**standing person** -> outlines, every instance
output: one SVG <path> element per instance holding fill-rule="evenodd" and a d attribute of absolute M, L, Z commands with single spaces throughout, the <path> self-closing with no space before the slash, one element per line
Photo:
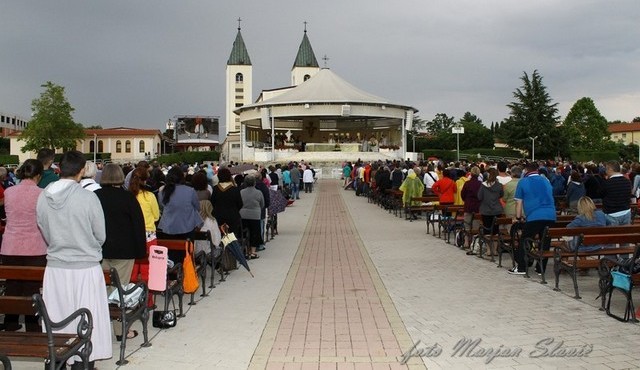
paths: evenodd
<path fill-rule="evenodd" d="M 503 186 L 504 194 L 503 199 L 505 203 L 504 209 L 504 213 L 506 217 L 516 218 L 516 202 L 514 198 L 517 185 L 520 180 L 522 173 L 522 168 L 516 165 L 511 168 L 510 172 L 512 180 Z"/>
<path fill-rule="evenodd" d="M 260 223 L 260 227 L 261 235 L 265 235 L 265 231 L 267 214 L 267 209 L 270 205 L 271 197 L 269 189 L 261 180 L 261 174 L 258 172 L 257 172 L 250 174 L 256 177 L 256 181 L 255 188 L 259 190 L 262 194 L 264 198 L 264 203 L 263 207 L 261 211 Z M 262 242 L 257 248 L 258 251 L 261 251 L 265 249 L 264 238 L 262 238 Z"/>
<path fill-rule="evenodd" d="M 294 199 L 300 199 L 299 194 L 299 190 L 300 192 L 299 186 L 301 179 L 300 171 L 298 167 L 294 164 L 291 168 L 290 170 L 291 184 L 291 198 Z"/>
<path fill-rule="evenodd" d="M 454 202 L 454 195 L 456 192 L 456 185 L 451 176 L 450 171 L 444 170 L 442 178 L 434 183 L 432 187 L 433 192 L 439 197 L 439 201 L 441 205 L 452 205 Z"/>
<path fill-rule="evenodd" d="M 523 178 L 518 182 L 514 198 L 516 203 L 516 219 L 521 222 L 524 222 L 520 242 L 515 251 L 516 266 L 509 270 L 508 273 L 516 275 L 522 275 L 526 274 L 525 254 L 524 245 L 524 240 L 537 236 L 541 239 L 544 228 L 548 226 L 552 226 L 556 219 L 556 213 L 552 189 L 550 182 L 543 176 L 539 175 L 537 163 L 528 163 L 526 166 L 526 172 Z M 543 266 L 536 266 L 539 273 L 543 272 L 546 267 L 547 259 L 543 259 Z M 545 245 L 547 251 L 549 246 Z M 523 216 L 526 215 L 526 221 Z"/>
<path fill-rule="evenodd" d="M 607 218 L 608 224 L 615 225 L 626 225 L 631 223 L 630 196 L 631 198 L 631 183 L 620 171 L 620 164 L 616 161 L 611 161 L 606 163 L 606 171 L 607 179 L 604 183 L 602 197 L 603 211 Z"/>
<path fill-rule="evenodd" d="M 402 196 L 403 206 L 409 209 L 410 206 L 415 205 L 419 205 L 423 202 L 419 201 L 412 201 L 413 198 L 417 198 L 422 196 L 424 185 L 417 176 L 413 169 L 409 169 L 407 177 L 398 189 L 403 192 Z M 417 216 L 413 213 L 410 215 L 412 220 L 417 219 Z"/>
<path fill-rule="evenodd" d="M 219 225 L 227 224 L 230 231 L 234 233 L 239 241 L 242 236 L 242 224 L 241 217 L 239 212 L 243 205 L 242 199 L 239 188 L 235 186 L 229 169 L 225 167 L 219 169 L 218 173 L 219 183 L 213 188 L 213 192 L 210 200 L 213 207 L 213 215 L 216 219 Z"/>
<path fill-rule="evenodd" d="M 160 217 L 158 201 L 155 195 L 147 188 L 146 184 L 150 173 L 145 168 L 136 168 L 133 172 L 130 181 L 129 190 L 135 197 L 140 206 L 144 219 L 146 243 L 146 256 L 150 246 L 156 244 L 156 223 Z M 148 260 L 145 259 L 134 263 L 134 265 L 130 280 L 136 282 L 140 280 L 148 282 L 149 267 Z M 148 306 L 153 307 L 153 294 L 148 295 Z"/>
<path fill-rule="evenodd" d="M 85 165 L 85 171 L 83 177 L 80 182 L 80 185 L 84 188 L 90 191 L 94 191 L 101 188 L 100 184 L 96 182 L 95 178 L 97 174 L 97 167 L 95 163 L 88 160 Z"/>
<path fill-rule="evenodd" d="M 49 183 L 57 181 L 59 178 L 52 167 L 55 155 L 54 149 L 47 148 L 43 148 L 38 151 L 37 160 L 43 164 L 44 170 L 43 174 L 38 185 L 41 188 L 45 188 Z"/>
<path fill-rule="evenodd" d="M 478 198 L 478 194 L 483 183 L 479 180 L 480 170 L 477 166 L 473 166 L 470 170 L 470 179 L 462 186 L 461 197 L 464 202 L 464 213 L 465 241 L 464 248 L 466 249 L 470 247 L 471 241 L 471 232 L 474 227 L 475 220 L 474 219 L 476 214 L 479 214 L 480 201 Z M 466 254 L 472 255 L 476 253 L 470 250 Z"/>
<path fill-rule="evenodd" d="M 36 208 L 38 225 L 47 244 L 47 265 L 45 269 L 43 283 L 43 299 L 48 309 L 51 320 L 59 322 L 81 307 L 88 308 L 93 317 L 92 350 L 89 359 L 92 362 L 112 357 L 112 343 L 109 308 L 103 271 L 100 265 L 102 258 L 102 246 L 106 238 L 104 214 L 99 199 L 94 193 L 84 189 L 78 184 L 84 173 L 85 160 L 83 154 L 77 151 L 69 151 L 63 154 L 60 164 L 61 179 L 47 186 L 38 198 Z M 76 328 L 73 324 L 56 331 L 62 333 L 76 333 Z M 68 361 L 75 367 L 82 364 L 74 362 L 79 359 L 75 357 Z"/>
<path fill-rule="evenodd" d="M 430 189 L 439 179 L 438 180 L 438 175 L 435 170 L 433 163 L 429 163 L 422 179 L 423 183 L 424 181 L 425 193 L 427 195 L 432 195 L 434 191 Z"/>
<path fill-rule="evenodd" d="M 342 169 L 342 175 L 344 179 L 344 182 L 343 187 L 347 185 L 351 177 L 351 175 L 352 167 L 351 162 L 346 162 Z"/>
<path fill-rule="evenodd" d="M 487 177 L 480 188 L 478 195 L 480 202 L 479 210 L 482 217 L 483 228 L 489 235 L 495 235 L 499 233 L 498 226 L 493 220 L 503 214 L 504 210 L 501 202 L 504 195 L 503 186 L 498 180 L 498 170 L 494 168 L 489 168 Z M 491 256 L 495 255 L 495 250 L 489 250 Z M 490 243 L 488 247 L 492 248 L 494 244 Z"/>
<path fill-rule="evenodd" d="M 159 203 L 162 213 L 158 226 L 158 238 L 175 239 L 183 239 L 192 238 L 194 232 L 196 228 L 202 226 L 203 221 L 199 214 L 200 206 L 198 198 L 194 189 L 184 184 L 184 174 L 181 168 L 174 166 L 169 171 L 166 177 L 166 185 L 159 192 Z M 174 261 L 182 261 L 185 255 L 185 251 L 169 251 L 168 256 Z"/>
<path fill-rule="evenodd" d="M 512 177 L 506 172 L 508 167 L 506 162 L 502 161 L 498 162 L 497 167 L 498 173 L 497 180 L 501 185 L 505 185 L 509 182 L 511 181 Z"/>
<path fill-rule="evenodd" d="M 95 193 L 100 201 L 104 215 L 107 238 L 102 246 L 102 270 L 109 270 L 113 267 L 117 272 L 121 283 L 124 287 L 130 282 L 135 260 L 146 257 L 146 243 L 145 222 L 141 208 L 135 196 L 123 188 L 124 180 L 124 174 L 120 166 L 111 162 L 104 167 L 101 178 L 101 189 L 97 189 Z M 122 341 L 122 326 L 114 322 L 114 329 L 117 341 Z M 127 338 L 133 338 L 138 335 L 137 331 L 131 331 L 127 334 Z"/>
<path fill-rule="evenodd" d="M 3 238 L 0 258 L 3 265 L 28 266 L 46 266 L 47 246 L 41 232 L 37 229 L 36 214 L 36 204 L 38 197 L 43 190 L 37 186 L 43 172 L 43 166 L 40 161 L 33 159 L 27 159 L 17 171 L 17 176 L 21 181 L 17 186 L 13 186 L 7 189 L 4 194 L 5 209 L 7 217 L 7 223 Z M 30 296 L 39 292 L 40 282 L 14 281 L 6 280 L 6 295 L 17 296 Z M 4 330 L 15 331 L 20 329 L 17 315 L 6 314 L 4 320 Z M 36 316 L 25 316 L 26 331 L 40 332 L 41 330 Z"/>
<path fill-rule="evenodd" d="M 567 187 L 567 191 L 566 196 L 568 205 L 571 210 L 577 210 L 577 204 L 579 199 L 586 195 L 586 191 L 580 175 L 576 170 L 571 170 L 570 181 Z"/>
<path fill-rule="evenodd" d="M 245 188 L 240 191 L 243 206 L 240 210 L 240 214 L 242 218 L 242 222 L 243 226 L 249 229 L 249 244 L 250 250 L 248 253 L 247 258 L 252 259 L 260 258 L 256 253 L 257 247 L 263 244 L 262 235 L 260 227 L 261 213 L 264 208 L 265 201 L 262 192 L 255 188 L 256 182 L 256 178 L 251 175 L 247 175 L 244 180 L 244 184 Z"/>
<path fill-rule="evenodd" d="M 311 193 L 313 190 L 313 186 L 314 178 L 312 169 L 308 166 L 307 167 L 303 173 L 303 177 L 304 187 L 305 193 Z"/>

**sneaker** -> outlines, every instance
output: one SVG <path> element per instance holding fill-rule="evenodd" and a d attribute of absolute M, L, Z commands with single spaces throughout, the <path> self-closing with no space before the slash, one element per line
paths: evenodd
<path fill-rule="evenodd" d="M 523 271 L 518 271 L 517 267 L 514 267 L 508 270 L 509 275 L 510 274 L 515 275 L 525 275 L 525 272 Z"/>

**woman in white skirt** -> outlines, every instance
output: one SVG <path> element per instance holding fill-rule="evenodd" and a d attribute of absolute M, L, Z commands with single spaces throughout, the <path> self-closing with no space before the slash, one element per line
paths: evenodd
<path fill-rule="evenodd" d="M 95 194 L 82 188 L 79 184 L 84 172 L 85 160 L 81 152 L 69 151 L 63 155 L 60 165 L 61 173 L 60 180 L 49 184 L 39 196 L 36 209 L 38 225 L 47 244 L 47 265 L 45 271 L 43 285 L 43 298 L 52 321 L 60 321 L 82 307 L 89 309 L 93 318 L 93 329 L 91 339 L 93 349 L 90 355 L 91 369 L 95 360 L 112 358 L 112 337 L 105 280 L 100 263 L 102 256 L 101 247 L 106 238 L 105 221 L 100 202 Z M 77 321 L 58 331 L 62 333 L 75 333 L 77 326 Z M 73 368 L 82 368 L 82 364 L 77 356 L 67 361 Z"/>

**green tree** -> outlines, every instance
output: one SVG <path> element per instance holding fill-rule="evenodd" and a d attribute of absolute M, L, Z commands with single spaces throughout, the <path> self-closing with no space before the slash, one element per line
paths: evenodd
<path fill-rule="evenodd" d="M 578 148 L 599 150 L 603 150 L 609 140 L 608 124 L 606 118 L 602 116 L 591 98 L 583 97 L 576 102 L 570 110 L 564 121 L 563 125 L 570 142 L 568 146 Z"/>
<path fill-rule="evenodd" d="M 64 150 L 75 149 L 77 141 L 84 138 L 84 130 L 82 125 L 75 122 L 72 117 L 72 113 L 74 109 L 67 100 L 64 93 L 64 88 L 49 81 L 42 86 L 45 90 L 38 99 L 32 100 L 32 109 L 33 115 L 25 130 L 21 134 L 19 139 L 26 142 L 22 149 L 23 152 L 30 151 L 36 151 L 44 147 L 54 149 L 62 148 Z"/>
<path fill-rule="evenodd" d="M 521 79 L 523 85 L 514 91 L 513 95 L 515 100 L 506 106 L 511 110 L 510 115 L 500 127 L 500 136 L 510 147 L 531 152 L 533 139 L 535 137 L 536 157 L 552 157 L 559 153 L 567 147 L 567 143 L 559 142 L 556 125 L 559 121 L 557 103 L 551 103 L 551 98 L 542 82 L 542 78 L 536 69 L 530 76 L 525 72 Z"/>
<path fill-rule="evenodd" d="M 104 128 L 101 125 L 97 124 L 98 125 L 92 125 L 88 126 L 82 125 L 87 129 L 98 129 L 102 130 Z"/>
<path fill-rule="evenodd" d="M 431 135 L 437 135 L 444 131 L 449 131 L 454 125 L 455 121 L 454 117 L 449 117 L 444 113 L 439 113 L 435 115 L 434 119 L 425 123 L 425 128 L 427 132 Z"/>
<path fill-rule="evenodd" d="M 493 148 L 494 142 L 492 131 L 482 124 L 482 120 L 475 115 L 467 111 L 463 116 L 459 123 L 464 129 L 464 134 L 460 134 L 460 149 L 463 150 L 474 148 Z"/>

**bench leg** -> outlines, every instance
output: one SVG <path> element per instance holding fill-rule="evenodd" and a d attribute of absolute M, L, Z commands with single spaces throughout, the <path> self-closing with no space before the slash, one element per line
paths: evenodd
<path fill-rule="evenodd" d="M 554 258 L 554 266 L 555 284 L 554 291 L 560 291 L 559 286 L 559 280 L 561 269 L 561 263 L 559 259 L 558 258 Z"/>
<path fill-rule="evenodd" d="M 574 298 L 579 299 L 581 299 L 581 295 L 580 297 L 579 292 L 577 280 L 577 270 L 574 265 L 569 271 L 568 269 L 568 271 L 571 276 L 573 280 L 573 282 L 575 294 Z"/>
<path fill-rule="evenodd" d="M 149 342 L 148 337 L 148 323 L 150 315 L 148 307 L 146 308 L 145 308 L 141 315 L 140 320 L 142 324 L 143 336 L 144 341 L 141 345 L 141 347 L 149 347 L 151 346 L 151 342 Z"/>
<path fill-rule="evenodd" d="M 11 370 L 12 368 L 10 360 L 8 357 L 2 354 L 0 354 L 0 362 L 5 370 Z"/>

